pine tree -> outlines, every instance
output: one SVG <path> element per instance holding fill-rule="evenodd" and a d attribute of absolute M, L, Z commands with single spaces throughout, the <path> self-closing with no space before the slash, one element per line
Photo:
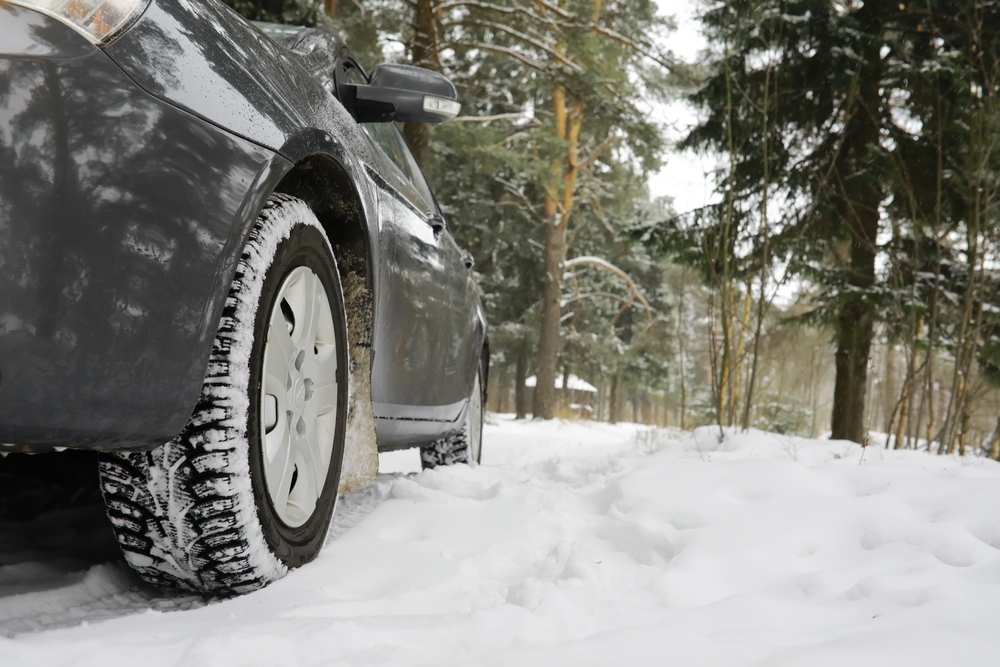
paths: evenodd
<path fill-rule="evenodd" d="M 707 10 L 701 19 L 713 47 L 709 78 L 691 98 L 708 116 L 684 141 L 683 147 L 714 151 L 727 156 L 728 164 L 718 176 L 723 203 L 702 215 L 693 227 L 702 241 L 714 244 L 713 259 L 702 264 L 725 283 L 738 276 L 740 247 L 750 240 L 757 250 L 761 232 L 768 234 L 768 252 L 743 253 L 751 266 L 756 262 L 790 261 L 795 270 L 822 285 L 825 301 L 817 315 L 834 324 L 837 334 L 835 401 L 831 421 L 833 437 L 863 441 L 867 370 L 874 324 L 878 317 L 877 245 L 891 164 L 883 139 L 897 131 L 889 100 L 902 75 L 896 5 L 885 3 L 833 4 L 816 0 L 728 0 Z M 757 210 L 779 195 L 784 203 L 779 217 L 757 216 Z M 720 299 L 724 325 L 732 319 L 732 290 L 727 285 Z M 728 342 L 722 354 L 731 354 Z"/>

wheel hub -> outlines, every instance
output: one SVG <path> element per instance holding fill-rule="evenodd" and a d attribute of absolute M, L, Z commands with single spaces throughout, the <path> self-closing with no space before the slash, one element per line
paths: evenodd
<path fill-rule="evenodd" d="M 295 411 L 301 413 L 306 400 L 306 388 L 304 379 L 301 378 L 294 381 L 292 392 Z"/>
<path fill-rule="evenodd" d="M 337 371 L 335 330 L 329 298 L 320 278 L 308 267 L 300 266 L 291 271 L 281 284 L 269 317 L 262 372 L 260 427 L 265 481 L 268 494 L 277 515 L 289 528 L 303 525 L 313 513 L 325 483 L 332 453 L 337 414 Z"/>

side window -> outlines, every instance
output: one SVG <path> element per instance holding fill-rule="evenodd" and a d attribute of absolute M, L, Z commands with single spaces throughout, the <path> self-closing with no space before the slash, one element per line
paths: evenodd
<path fill-rule="evenodd" d="M 366 133 L 399 169 L 402 174 L 409 180 L 410 178 L 408 164 L 403 152 L 401 144 L 396 138 L 395 128 L 389 123 L 362 123 L 361 127 Z"/>
<path fill-rule="evenodd" d="M 391 123 L 364 123 L 360 126 L 370 138 L 395 165 L 410 187 L 409 194 L 416 205 L 427 213 L 435 209 L 434 200 L 429 188 L 415 160 L 396 126 Z M 352 60 L 343 60 L 338 66 L 337 78 L 338 82 L 357 85 L 367 83 L 368 79 L 360 68 Z"/>
<path fill-rule="evenodd" d="M 409 171 L 410 180 L 417 193 L 426 205 L 425 211 L 435 211 L 435 207 L 434 198 L 417 162 L 409 148 L 396 128 L 394 127 L 405 157 Z"/>
<path fill-rule="evenodd" d="M 404 139 L 395 125 L 391 123 L 362 123 L 361 127 L 399 169 L 410 187 L 410 194 L 414 204 L 426 213 L 435 210 L 434 200 L 427 184 L 421 172 Z"/>
<path fill-rule="evenodd" d="M 361 84 L 362 85 L 367 83 L 367 77 L 353 61 L 342 61 L 339 66 L 341 68 L 342 82 L 355 85 Z"/>

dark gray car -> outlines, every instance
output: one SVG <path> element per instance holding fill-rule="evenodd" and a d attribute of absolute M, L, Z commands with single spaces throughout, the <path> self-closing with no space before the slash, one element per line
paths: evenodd
<path fill-rule="evenodd" d="M 455 87 L 438 73 L 400 65 L 380 65 L 368 76 L 334 34 L 323 30 L 251 24 L 215 0 L 0 0 L 0 452 L 27 452 L 63 448 L 100 450 L 102 491 L 126 559 L 148 581 L 204 592 L 237 593 L 258 588 L 317 555 L 326 535 L 338 493 L 369 483 L 377 468 L 377 451 L 419 446 L 426 466 L 479 460 L 488 357 L 485 322 L 468 256 L 455 243 L 430 189 L 393 122 L 443 122 L 459 112 Z"/>

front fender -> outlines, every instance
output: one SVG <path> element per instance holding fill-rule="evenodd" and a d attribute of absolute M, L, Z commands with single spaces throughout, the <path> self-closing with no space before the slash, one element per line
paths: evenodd
<path fill-rule="evenodd" d="M 200 391 L 206 362 L 244 234 L 274 183 L 292 165 L 274 152 L 144 93 L 107 55 L 66 26 L 37 13 L 0 2 L 3 41 L 0 45 L 0 441 L 24 447 L 64 446 L 133 449 L 157 446 L 173 437 L 186 423 Z"/>

